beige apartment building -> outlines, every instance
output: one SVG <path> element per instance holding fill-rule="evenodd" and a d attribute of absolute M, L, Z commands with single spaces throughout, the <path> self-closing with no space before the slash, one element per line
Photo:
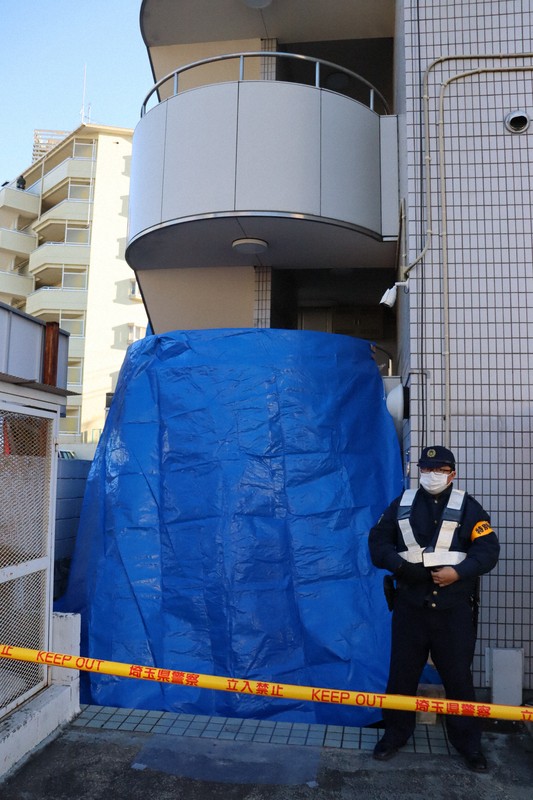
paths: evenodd
<path fill-rule="evenodd" d="M 59 441 L 62 448 L 73 450 L 77 456 L 91 457 L 103 427 L 106 411 L 128 345 L 145 334 L 146 316 L 134 275 L 124 259 L 127 225 L 132 130 L 89 124 L 82 124 L 21 173 L 20 178 L 0 188 L 0 300 L 43 321 L 55 321 L 69 334 L 68 389 L 72 393 L 60 422 Z"/>

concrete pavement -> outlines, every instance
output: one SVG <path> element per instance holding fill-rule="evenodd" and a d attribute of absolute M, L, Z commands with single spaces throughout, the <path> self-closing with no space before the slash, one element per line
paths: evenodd
<path fill-rule="evenodd" d="M 448 748 L 442 726 L 418 726 L 412 746 L 408 746 L 389 762 L 382 763 L 372 760 L 372 747 L 381 732 L 377 729 L 324 729 L 322 738 L 319 731 L 309 731 L 305 738 L 298 738 L 299 726 L 289 726 L 284 741 L 280 734 L 284 727 L 271 728 L 270 741 L 266 741 L 264 724 L 246 720 L 222 720 L 174 715 L 175 723 L 168 725 L 170 715 L 160 715 L 147 731 L 148 712 L 132 712 L 129 717 L 91 706 L 0 784 L 1 800 L 145 800 L 209 800 L 220 797 L 226 800 L 351 800 L 358 797 L 374 800 L 465 800 L 530 800 L 533 795 L 533 738 L 520 723 L 500 723 L 484 733 L 484 749 L 491 768 L 487 774 L 471 773 L 464 765 L 462 759 Z"/>

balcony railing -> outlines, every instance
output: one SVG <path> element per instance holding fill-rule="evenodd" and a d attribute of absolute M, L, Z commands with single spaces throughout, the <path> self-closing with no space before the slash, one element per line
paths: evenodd
<path fill-rule="evenodd" d="M 382 110 L 377 113 L 390 114 L 387 102 L 383 96 L 373 85 L 360 75 L 332 62 L 299 54 L 286 53 L 273 51 L 252 51 L 239 53 L 225 54 L 204 59 L 184 65 L 172 71 L 158 81 L 146 96 L 141 108 L 141 118 L 148 112 L 148 104 L 153 97 L 165 84 L 170 84 L 170 90 L 167 96 L 174 96 L 178 94 L 180 89 L 180 76 L 187 72 L 213 63 L 231 60 L 235 60 L 238 65 L 237 81 L 245 81 L 245 60 L 250 59 L 284 59 L 302 62 L 307 62 L 314 65 L 314 88 L 329 88 L 323 84 L 322 78 L 325 68 L 347 76 L 351 85 L 362 87 L 367 91 L 366 104 L 371 110 L 376 111 L 376 99 Z M 340 94 L 351 96 L 347 88 L 340 90 L 333 90 Z M 155 105 L 162 101 L 158 99 Z"/>

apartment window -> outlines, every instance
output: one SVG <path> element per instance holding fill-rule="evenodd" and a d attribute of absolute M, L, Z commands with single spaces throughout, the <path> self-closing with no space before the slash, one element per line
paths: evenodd
<path fill-rule="evenodd" d="M 91 185 L 87 183 L 77 183 L 71 182 L 69 185 L 68 198 L 75 200 L 91 200 Z"/>
<path fill-rule="evenodd" d="M 88 278 L 87 267 L 82 270 L 63 269 L 62 288 L 71 289 L 87 289 L 87 276 Z"/>
<path fill-rule="evenodd" d="M 75 139 L 74 141 L 73 154 L 74 158 L 87 158 L 91 159 L 94 158 L 95 145 L 95 141 L 84 141 Z"/>
<path fill-rule="evenodd" d="M 136 279 L 131 279 L 130 282 L 129 298 L 132 300 L 142 301 L 141 293 Z"/>
<path fill-rule="evenodd" d="M 67 222 L 66 227 L 65 242 L 71 244 L 83 244 L 85 245 L 89 243 L 90 235 L 90 229 L 88 225 L 77 225 L 74 223 Z"/>
<path fill-rule="evenodd" d="M 68 385 L 78 385 L 78 386 L 82 384 L 82 359 L 68 359 L 67 380 Z"/>
<path fill-rule="evenodd" d="M 146 328 L 142 326 L 136 325 L 131 322 L 128 326 L 128 345 L 145 337 Z"/>
<path fill-rule="evenodd" d="M 68 407 L 67 405 L 65 417 L 60 418 L 59 429 L 60 433 L 65 434 L 78 434 L 80 431 L 80 407 L 76 406 Z"/>
<path fill-rule="evenodd" d="M 70 333 L 71 336 L 76 337 L 83 337 L 84 333 L 85 315 L 82 313 L 76 313 L 63 311 L 60 315 L 59 326 L 63 329 Z"/>

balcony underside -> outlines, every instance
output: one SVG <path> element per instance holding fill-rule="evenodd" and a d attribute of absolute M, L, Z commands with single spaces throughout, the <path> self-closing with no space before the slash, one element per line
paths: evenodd
<path fill-rule="evenodd" d="M 269 266 L 275 268 L 325 268 L 390 267 L 394 262 L 396 241 L 382 241 L 368 232 L 332 220 L 294 215 L 240 213 L 222 216 L 210 215 L 166 223 L 139 234 L 128 246 L 127 261 L 135 271 L 162 269 L 222 266 Z M 268 246 L 260 255 L 248 255 L 237 252 L 232 246 L 232 242 L 243 237 L 264 240 Z"/>
<path fill-rule="evenodd" d="M 394 0 L 360 0 L 351 3 L 344 0 L 329 0 L 327 4 L 320 0 L 294 0 L 290 3 L 274 2 L 261 9 L 248 8 L 245 3 L 232 0 L 220 0 L 216 3 L 206 0 L 145 0 L 140 11 L 141 31 L 147 47 L 184 43 L 265 37 L 265 33 L 282 41 L 314 41 L 344 39 L 352 31 L 357 31 L 360 37 L 394 36 Z"/>

